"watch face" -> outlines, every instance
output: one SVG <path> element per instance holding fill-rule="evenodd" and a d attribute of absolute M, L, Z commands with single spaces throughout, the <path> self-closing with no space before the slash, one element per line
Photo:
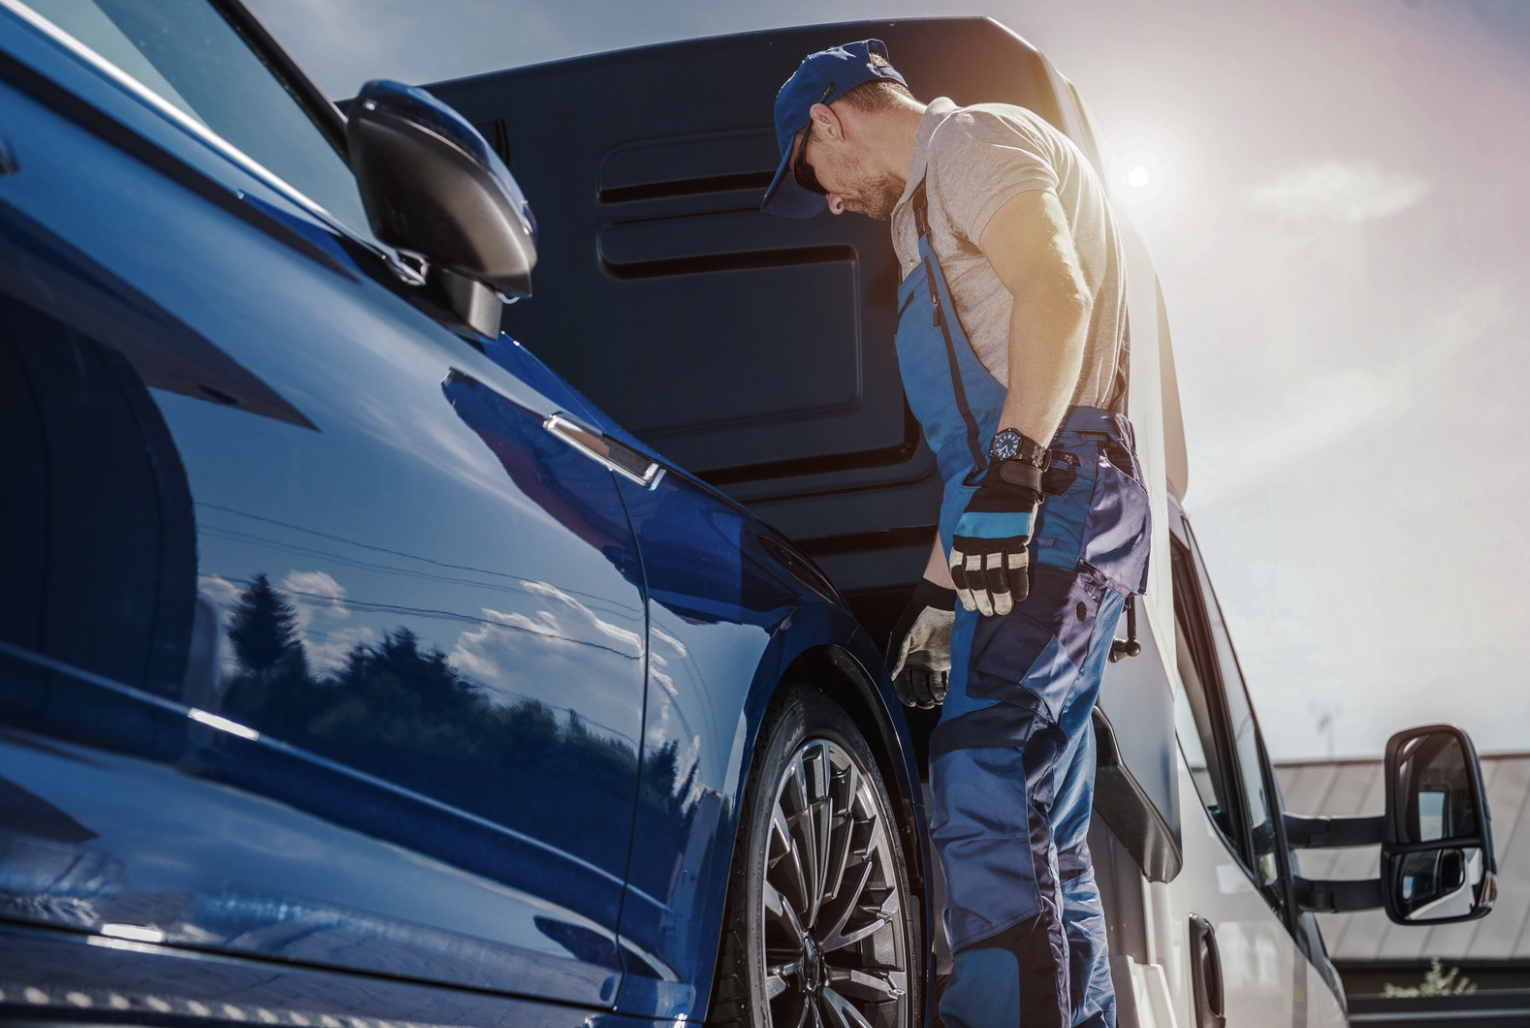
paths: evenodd
<path fill-rule="evenodd" d="M 1002 430 L 994 436 L 990 448 L 989 458 L 999 461 L 1013 459 L 1019 452 L 1021 440 L 1021 434 L 1013 428 Z"/>

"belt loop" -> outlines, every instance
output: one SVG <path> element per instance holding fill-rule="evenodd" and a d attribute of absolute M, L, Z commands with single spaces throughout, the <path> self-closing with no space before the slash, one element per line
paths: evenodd
<path fill-rule="evenodd" d="M 1134 447 L 1134 437 L 1131 424 L 1126 415 L 1099 408 L 1087 406 L 1076 406 L 1068 408 L 1058 429 L 1058 433 L 1067 432 L 1083 434 L 1102 435 L 1109 438 L 1123 440 Z"/>

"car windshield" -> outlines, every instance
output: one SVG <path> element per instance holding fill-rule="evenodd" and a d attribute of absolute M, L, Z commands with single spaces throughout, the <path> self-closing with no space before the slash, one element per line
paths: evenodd
<path fill-rule="evenodd" d="M 262 165 L 364 238 L 370 236 L 357 185 L 344 159 L 305 108 L 234 26 L 207 0 L 26 0 L 26 5 L 168 103 Z"/>

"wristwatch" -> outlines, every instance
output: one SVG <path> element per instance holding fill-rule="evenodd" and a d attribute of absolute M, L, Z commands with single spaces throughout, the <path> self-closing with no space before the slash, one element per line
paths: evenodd
<path fill-rule="evenodd" d="M 990 460 L 996 463 L 1017 460 L 1038 469 L 1045 469 L 1048 462 L 1048 455 L 1045 447 L 1013 428 L 1006 428 L 995 434 L 990 445 L 988 455 Z"/>

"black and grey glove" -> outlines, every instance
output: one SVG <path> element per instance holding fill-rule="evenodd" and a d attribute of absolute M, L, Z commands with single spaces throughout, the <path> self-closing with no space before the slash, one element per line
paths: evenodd
<path fill-rule="evenodd" d="M 1006 615 L 1029 595 L 1029 560 L 1027 547 L 1035 527 L 1042 498 L 1040 468 L 1021 460 L 1009 459 L 993 461 L 954 529 L 950 562 L 952 578 L 965 608 L 983 615 Z"/>
<path fill-rule="evenodd" d="M 951 632 L 954 619 L 956 592 L 921 579 L 890 637 L 886 660 L 901 702 L 910 707 L 931 708 L 942 702 L 947 690 L 950 667 Z"/>

